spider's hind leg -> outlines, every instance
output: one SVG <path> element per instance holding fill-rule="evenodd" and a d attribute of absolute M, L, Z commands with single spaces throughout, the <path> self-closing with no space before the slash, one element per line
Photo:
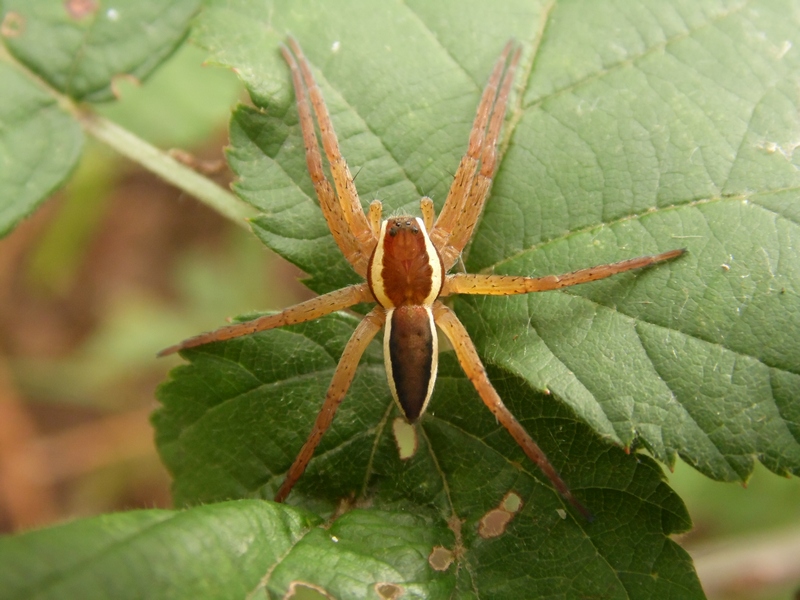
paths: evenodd
<path fill-rule="evenodd" d="M 569 488 L 549 461 L 545 454 L 504 404 L 489 380 L 486 371 L 466 330 L 453 311 L 437 300 L 433 308 L 435 321 L 452 345 L 462 369 L 470 380 L 484 403 L 514 439 L 531 461 L 535 463 L 563 498 L 568 502 L 590 522 L 593 518 L 590 512 L 574 497 Z"/>
<path fill-rule="evenodd" d="M 362 283 L 337 290 L 308 300 L 287 308 L 277 313 L 264 316 L 248 321 L 225 326 L 213 331 L 197 335 L 160 351 L 157 356 L 161 357 L 186 349 L 214 342 L 227 340 L 279 327 L 310 321 L 343 309 L 348 308 L 358 303 L 374 301 L 374 297 L 367 284 Z"/>

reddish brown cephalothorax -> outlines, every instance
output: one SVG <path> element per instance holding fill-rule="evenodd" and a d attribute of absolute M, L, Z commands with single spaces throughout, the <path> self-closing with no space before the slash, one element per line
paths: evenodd
<path fill-rule="evenodd" d="M 278 327 L 308 321 L 366 301 L 377 304 L 362 320 L 347 343 L 313 427 L 275 495 L 275 501 L 283 501 L 304 472 L 351 383 L 363 351 L 385 324 L 384 353 L 389 387 L 407 421 L 414 422 L 425 412 L 434 386 L 438 361 L 436 325 L 451 344 L 460 364 L 486 406 L 564 498 L 587 519 L 591 516 L 566 485 L 537 444 L 504 404 L 492 385 L 467 331 L 452 310 L 439 299 L 454 294 L 508 295 L 547 291 L 600 279 L 676 258 L 685 250 L 674 250 L 577 270 L 566 274 L 537 277 L 458 273 L 448 274 L 469 241 L 488 195 L 498 162 L 497 147 L 521 50 L 510 41 L 496 62 L 480 100 L 467 147 L 441 211 L 436 218 L 432 201 L 424 196 L 420 203 L 421 217 L 392 217 L 382 222 L 382 203 L 374 200 L 365 215 L 355 188 L 353 178 L 342 156 L 325 102 L 299 45 L 291 37 L 281 50 L 292 75 L 309 174 L 331 234 L 348 262 L 367 282 L 350 286 L 251 321 L 231 325 L 189 339 L 162 351 L 160 355 Z M 314 122 L 315 116 L 333 181 L 332 186 L 324 171 Z"/>

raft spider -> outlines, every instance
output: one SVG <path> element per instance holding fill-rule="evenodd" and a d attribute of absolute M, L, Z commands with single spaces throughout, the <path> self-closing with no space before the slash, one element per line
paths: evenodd
<path fill-rule="evenodd" d="M 266 316 L 195 336 L 162 351 L 161 356 L 191 347 L 312 320 L 363 302 L 377 303 L 356 328 L 341 357 L 314 426 L 274 498 L 278 503 L 285 499 L 306 468 L 352 382 L 360 358 L 373 337 L 385 326 L 384 343 L 385 364 L 390 390 L 406 420 L 412 424 L 425 412 L 434 386 L 438 362 L 437 326 L 451 343 L 460 364 L 485 404 L 561 495 L 588 519 L 591 514 L 574 496 L 534 440 L 508 410 L 490 382 L 470 336 L 453 311 L 440 301 L 444 297 L 455 294 L 511 295 L 546 291 L 588 282 L 673 259 L 685 251 L 680 249 L 587 268 L 565 274 L 536 277 L 457 273 L 448 274 L 469 241 L 485 204 L 497 165 L 497 147 L 520 54 L 520 46 L 509 42 L 496 62 L 479 103 L 467 147 L 438 218 L 431 199 L 424 196 L 420 202 L 421 217 L 400 216 L 382 220 L 381 201 L 372 201 L 367 214 L 363 211 L 352 176 L 341 153 L 324 99 L 299 44 L 292 38 L 280 49 L 291 71 L 309 174 L 331 233 L 343 255 L 365 282 L 334 291 Z M 332 186 L 323 169 L 314 116 L 333 180 Z"/>

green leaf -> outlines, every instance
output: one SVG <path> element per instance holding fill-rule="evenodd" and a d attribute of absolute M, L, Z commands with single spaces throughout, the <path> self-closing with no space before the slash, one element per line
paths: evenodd
<path fill-rule="evenodd" d="M 327 11 L 316 6 L 295 12 L 226 4 L 204 14 L 197 35 L 222 63 L 235 66 L 264 110 L 240 108 L 231 125 L 231 161 L 240 178 L 236 191 L 263 212 L 254 227 L 265 242 L 311 274 L 310 287 L 323 292 L 356 280 L 328 235 L 307 174 L 285 65 L 264 47 L 291 32 L 299 38 L 317 73 L 364 205 L 377 196 L 388 210 L 415 210 L 420 195 L 429 194 L 440 206 L 464 148 L 478 94 L 500 46 L 512 35 L 528 43 L 519 105 L 511 121 L 501 166 L 483 217 L 465 257 L 467 270 L 520 274 L 555 273 L 684 246 L 690 253 L 674 263 L 559 292 L 512 298 L 466 298 L 454 304 L 488 362 L 525 379 L 533 390 L 548 390 L 601 435 L 627 448 L 637 440 L 669 465 L 679 454 L 712 478 L 745 480 L 756 457 L 778 474 L 800 473 L 800 447 L 795 415 L 800 389 L 800 262 L 797 250 L 800 123 L 796 90 L 798 30 L 784 19 L 793 2 L 760 3 L 678 2 L 620 7 L 569 1 L 546 8 L 522 2 L 500 14 L 480 15 L 488 30 L 506 32 L 472 40 L 468 54 L 463 41 L 474 12 L 462 22 L 446 20 L 450 6 L 399 5 L 380 17 L 393 25 L 383 28 L 356 3 Z M 269 20 L 268 34 L 251 49 L 248 44 Z M 220 47 L 235 27 L 240 45 Z M 271 92 L 283 72 L 283 92 Z"/>
<path fill-rule="evenodd" d="M 449 531 L 432 528 L 421 518 L 393 513 L 352 511 L 328 528 L 320 527 L 319 519 L 303 511 L 268 502 L 237 501 L 179 511 L 151 510 L 106 515 L 0 540 L 0 581 L 6 598 L 206 598 L 283 597 L 292 589 L 306 587 L 325 591 L 338 598 L 373 598 L 377 587 L 390 585 L 405 591 L 409 597 L 446 597 L 453 584 L 452 574 L 435 572 L 428 566 L 427 557 L 434 545 L 448 542 Z"/>
<path fill-rule="evenodd" d="M 4 0 L 0 17 L 0 34 L 6 50 L 0 52 L 0 237 L 8 233 L 65 182 L 74 169 L 82 153 L 84 139 L 80 124 L 75 117 L 77 109 L 64 94 L 76 101 L 98 102 L 113 99 L 113 84 L 119 77 L 143 80 L 176 49 L 186 36 L 189 22 L 199 7 L 199 0 L 140 1 L 130 0 L 114 3 L 113 7 L 105 7 L 96 2 L 33 0 Z"/>
<path fill-rule="evenodd" d="M 289 76 L 276 48 L 289 32 L 298 38 L 314 67 L 364 206 L 380 197 L 387 212 L 417 210 L 420 195 L 430 195 L 440 209 L 465 146 L 477 102 L 491 65 L 509 36 L 525 44 L 518 90 L 491 196 L 464 260 L 467 270 L 540 276 L 687 246 L 689 254 L 671 263 L 568 290 L 510 298 L 460 298 L 452 304 L 474 339 L 499 393 L 596 518 L 590 525 L 573 514 L 485 409 L 447 352 L 429 411 L 417 428 L 418 450 L 412 459 L 400 461 L 391 430 L 396 414 L 381 370 L 379 341 L 362 361 L 352 388 L 290 501 L 325 513 L 348 494 L 379 508 L 400 508 L 452 525 L 458 534 L 457 595 L 506 597 L 606 595 L 612 597 L 701 597 L 687 557 L 667 536 L 690 526 L 683 505 L 664 483 L 658 465 L 637 447 L 670 465 L 678 455 L 712 478 L 744 481 L 758 459 L 777 474 L 800 473 L 800 340 L 800 248 L 798 76 L 800 35 L 787 16 L 798 8 L 793 1 L 607 3 L 568 1 L 544 5 L 518 0 L 499 9 L 482 2 L 391 4 L 379 11 L 354 0 L 345 4 L 212 2 L 194 34 L 219 63 L 234 67 L 248 86 L 256 108 L 239 108 L 232 121 L 230 161 L 239 177 L 237 192 L 262 212 L 253 229 L 268 245 L 308 272 L 312 289 L 326 292 L 358 279 L 338 254 L 320 213 L 306 169 Z M 159 448 L 175 479 L 176 498 L 183 505 L 234 497 L 271 497 L 308 433 L 354 319 L 335 315 L 313 323 L 196 349 L 159 394 L 165 408 L 156 417 Z M 496 538 L 482 535 L 481 523 L 512 492 L 523 506 Z"/>
<path fill-rule="evenodd" d="M 115 78 L 134 78 L 141 81 L 146 77 L 173 52 L 186 36 L 188 24 L 200 6 L 200 0 L 120 0 L 107 7 L 99 2 L 32 0 L 5 0 L 3 7 L 5 28 L 4 42 L 14 57 L 55 89 L 77 100 L 96 102 L 114 99 L 112 86 Z"/>
<path fill-rule="evenodd" d="M 702 597 L 688 556 L 666 536 L 691 526 L 685 507 L 665 483 L 662 472 L 652 459 L 608 446 L 551 397 L 532 392 L 522 380 L 491 370 L 492 380 L 517 417 L 534 436 L 579 497 L 595 514 L 592 524 L 570 510 L 482 404 L 450 353 L 443 355 L 431 411 L 416 430 L 418 449 L 408 461 L 400 460 L 391 427 L 399 416 L 387 388 L 378 341 L 369 348 L 347 397 L 306 472 L 289 499 L 324 514 L 333 510 L 341 498 L 356 495 L 373 507 L 423 516 L 437 529 L 458 531 L 455 540 L 442 544 L 457 558 L 455 570 L 459 598 L 475 595 L 498 598 L 587 595 L 604 588 L 613 597 Z M 192 364 L 173 370 L 173 379 L 158 392 L 164 408 L 154 416 L 160 453 L 175 477 L 174 494 L 178 504 L 207 503 L 235 497 L 272 498 L 312 424 L 336 362 L 358 319 L 337 315 L 311 322 L 185 352 Z M 480 523 L 511 494 L 523 503 L 505 529 L 488 536 Z M 382 531 L 365 525 L 365 535 L 382 536 Z"/>
<path fill-rule="evenodd" d="M 84 139 L 80 127 L 72 117 L 58 105 L 57 101 L 10 65 L 0 62 L 0 237 L 9 232 L 22 219 L 29 214 L 51 193 L 64 182 L 74 169 L 82 151 Z"/>

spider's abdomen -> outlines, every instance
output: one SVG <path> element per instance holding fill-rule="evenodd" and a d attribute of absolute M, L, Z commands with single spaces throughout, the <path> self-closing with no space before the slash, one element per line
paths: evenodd
<path fill-rule="evenodd" d="M 383 222 L 378 243 L 369 262 L 367 277 L 370 288 L 379 303 L 387 309 L 405 305 L 420 305 L 431 306 L 441 291 L 443 283 L 443 268 L 442 259 L 430 240 L 421 219 L 410 217 L 394 217 Z"/>
<path fill-rule="evenodd" d="M 438 342 L 431 307 L 419 305 L 404 305 L 388 311 L 384 341 L 384 357 L 388 381 L 394 397 L 409 423 L 416 421 L 426 408 L 433 390 L 438 366 Z"/>
<path fill-rule="evenodd" d="M 431 307 L 441 291 L 444 277 L 442 260 L 426 232 L 422 219 L 410 217 L 394 217 L 383 222 L 378 243 L 369 262 L 367 277 L 370 288 L 377 301 L 387 310 L 384 344 L 384 357 L 388 380 L 393 396 L 409 422 L 413 422 L 424 412 L 432 392 L 438 365 L 438 343 Z"/>

